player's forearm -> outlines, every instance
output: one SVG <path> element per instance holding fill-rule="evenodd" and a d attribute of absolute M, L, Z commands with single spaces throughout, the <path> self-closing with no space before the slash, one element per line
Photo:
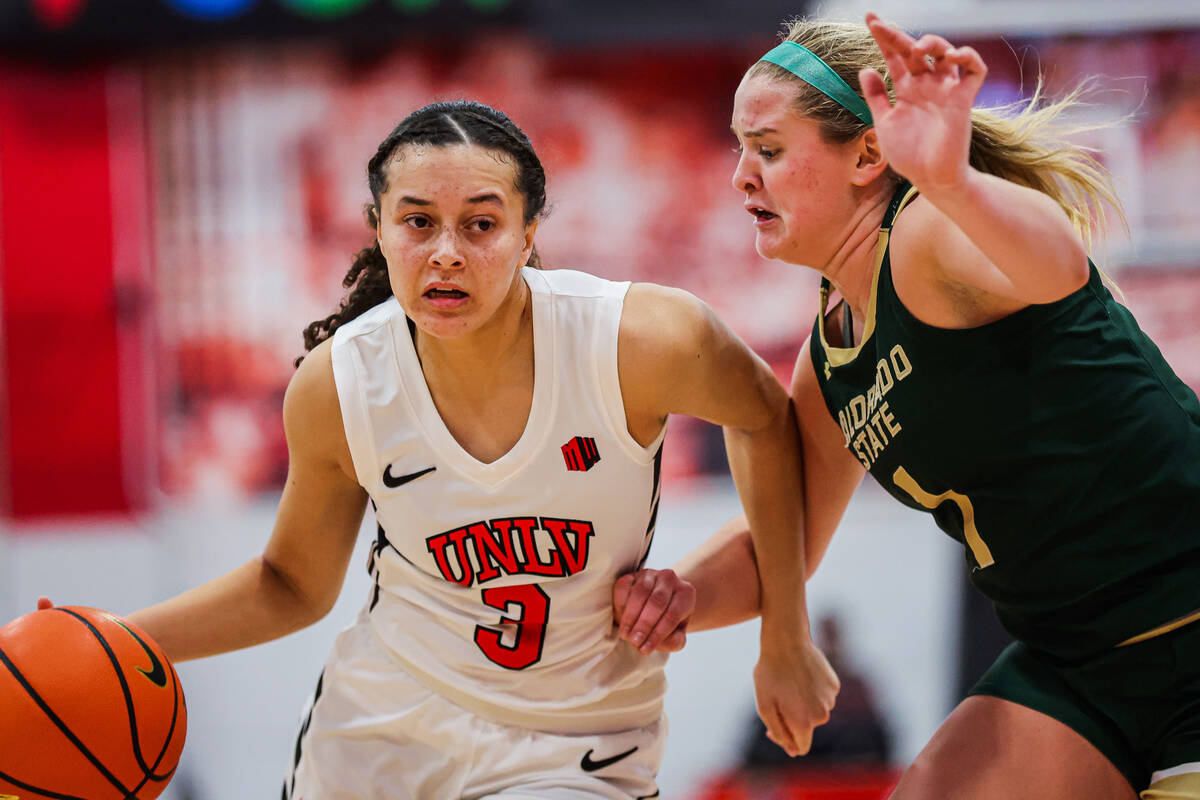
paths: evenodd
<path fill-rule="evenodd" d="M 305 599 L 286 578 L 265 559 L 258 557 L 220 577 L 163 602 L 131 614 L 128 618 L 153 637 L 172 660 L 179 662 L 245 648 L 281 637 L 313 623 L 329 610 Z"/>
<path fill-rule="evenodd" d="M 760 611 L 760 589 L 758 572 L 747 520 L 744 515 L 740 515 L 723 526 L 711 537 L 681 560 L 674 568 L 680 577 L 692 583 L 696 590 L 696 605 L 688 623 L 688 630 L 692 632 L 716 628 L 739 623 L 758 616 Z"/>
<path fill-rule="evenodd" d="M 754 430 L 725 428 L 725 441 L 731 469 L 749 524 L 759 575 L 764 634 L 771 633 L 785 638 L 809 632 L 805 594 L 805 557 L 803 527 L 803 489 L 798 429 L 785 396 L 765 425 Z"/>
<path fill-rule="evenodd" d="M 955 186 L 928 189 L 918 187 L 926 198 L 955 224 L 1011 283 L 1016 297 L 1031 302 L 1050 302 L 1077 288 L 1087 276 L 1087 255 L 1083 242 L 1064 211 L 1053 198 L 1041 192 L 974 169 L 968 169 L 963 180 Z"/>

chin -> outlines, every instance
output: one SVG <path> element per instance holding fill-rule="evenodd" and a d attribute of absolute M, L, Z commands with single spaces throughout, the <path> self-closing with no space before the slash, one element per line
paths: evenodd
<path fill-rule="evenodd" d="M 414 323 L 422 333 L 440 339 L 454 339 L 469 333 L 476 326 L 472 326 L 469 320 L 461 318 L 449 318 L 430 315 L 421 315 L 412 319 Z"/>
<path fill-rule="evenodd" d="M 781 244 L 777 239 L 768 239 L 760 235 L 756 238 L 755 247 L 758 254 L 765 259 L 774 260 L 782 259 L 783 255 Z"/>

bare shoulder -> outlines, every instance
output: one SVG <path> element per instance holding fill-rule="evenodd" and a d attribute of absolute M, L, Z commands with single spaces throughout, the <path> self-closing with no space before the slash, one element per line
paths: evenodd
<path fill-rule="evenodd" d="M 345 435 L 331 358 L 332 339 L 327 339 L 307 354 L 290 381 L 285 394 L 283 411 L 285 430 L 292 459 L 302 457 L 336 462 L 352 476 L 353 468 Z"/>
<path fill-rule="evenodd" d="M 913 281 L 929 282 L 944 279 L 938 254 L 947 239 L 962 234 L 951 219 L 919 194 L 896 219 L 890 234 L 888 247 L 893 273 L 899 270 Z"/>
<path fill-rule="evenodd" d="M 649 283 L 633 283 L 626 295 L 619 333 L 619 344 L 627 356 L 654 361 L 672 357 L 695 347 L 712 327 L 712 312 L 704 302 L 686 290 Z"/>
<path fill-rule="evenodd" d="M 927 200 L 918 196 L 897 219 L 890 236 L 889 253 L 893 281 L 897 294 L 911 314 L 930 325 L 953 329 L 970 328 L 1005 317 L 1028 304 L 1027 300 L 1014 297 L 1006 290 L 1007 284 L 995 266 L 950 217 Z"/>
<path fill-rule="evenodd" d="M 681 396 L 687 393 L 687 385 L 692 382 L 689 368 L 703 362 L 712 334 L 714 317 L 703 302 L 687 291 L 648 283 L 634 283 L 625 298 L 618 336 L 618 372 L 629 434 L 644 447 L 656 437 L 669 414 L 682 412 Z"/>

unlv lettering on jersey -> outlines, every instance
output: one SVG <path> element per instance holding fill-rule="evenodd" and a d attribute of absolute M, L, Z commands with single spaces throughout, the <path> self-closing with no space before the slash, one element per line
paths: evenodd
<path fill-rule="evenodd" d="M 551 518 L 523 517 L 477 522 L 429 537 L 426 542 L 441 575 L 448 581 L 466 587 L 491 581 L 503 575 L 527 574 L 540 576 L 563 577 L 575 574 L 586 568 L 589 552 L 589 542 L 594 533 L 592 523 L 587 521 Z"/>

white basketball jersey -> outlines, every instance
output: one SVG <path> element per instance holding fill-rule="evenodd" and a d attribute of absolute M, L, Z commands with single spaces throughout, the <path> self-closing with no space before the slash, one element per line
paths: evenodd
<path fill-rule="evenodd" d="M 358 479 L 374 503 L 380 532 L 369 564 L 375 583 L 367 612 L 373 628 L 408 672 L 454 703 L 503 723 L 568 733 L 595 733 L 651 724 L 661 716 L 665 654 L 642 655 L 614 635 L 611 589 L 617 576 L 639 568 L 649 548 L 657 513 L 662 435 L 645 449 L 628 434 L 617 369 L 617 336 L 627 286 L 569 270 L 541 271 L 525 268 L 521 273 L 532 294 L 535 369 L 532 405 L 526 428 L 512 450 L 487 465 L 470 456 L 448 431 L 430 396 L 404 312 L 393 297 L 335 331 L 332 362 L 348 442 Z"/>

